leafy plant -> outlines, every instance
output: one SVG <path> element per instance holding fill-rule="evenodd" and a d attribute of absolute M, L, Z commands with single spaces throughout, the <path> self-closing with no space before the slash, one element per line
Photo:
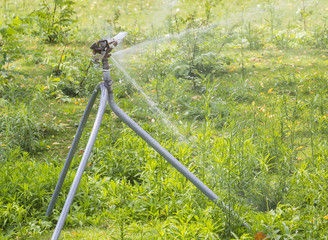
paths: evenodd
<path fill-rule="evenodd" d="M 219 4 L 223 1 L 222 0 L 216 1 L 210 0 L 206 0 L 205 3 L 205 9 L 206 21 L 206 25 L 209 25 L 212 17 L 213 12 L 212 14 L 213 8 L 214 8 Z"/>
<path fill-rule="evenodd" d="M 15 236 L 27 237 L 36 236 L 53 226 L 51 222 L 43 217 L 44 215 L 45 207 L 44 203 L 49 202 L 49 197 L 48 193 L 51 188 L 51 184 L 49 184 L 49 179 L 43 177 L 45 175 L 54 177 L 57 175 L 55 172 L 52 164 L 44 163 L 37 163 L 31 159 L 28 153 L 24 152 L 18 147 L 12 146 L 7 152 L 5 161 L 0 161 L 0 190 L 2 193 L 0 197 L 0 201 L 2 206 L 0 209 L 0 226 L 4 239 L 11 239 Z M 19 190 L 20 194 L 16 194 Z"/>
<path fill-rule="evenodd" d="M 34 115 L 32 109 L 28 105 L 22 104 L 18 104 L 17 108 L 13 108 L 7 107 L 3 111 L 0 117 L 0 136 L 5 139 L 5 144 L 9 147 L 14 148 L 18 146 L 23 150 L 30 153 L 36 153 L 41 151 L 45 149 L 45 143 L 43 139 L 44 135 L 56 131 L 56 127 L 54 125 L 46 123 L 45 121 L 41 122 L 38 117 Z"/>
<path fill-rule="evenodd" d="M 303 30 L 306 31 L 307 29 L 307 21 L 308 17 L 312 15 L 313 13 L 313 11 L 312 10 L 308 10 L 307 7 L 305 0 L 303 0 L 302 3 L 301 9 L 300 7 L 298 10 L 299 15 L 300 13 L 300 21 L 301 21 L 303 26 Z"/>
<path fill-rule="evenodd" d="M 261 33 L 260 30 L 254 29 L 253 30 L 252 26 L 250 22 L 247 24 L 245 24 L 245 38 L 246 38 L 248 43 L 248 47 L 252 50 L 258 50 L 263 45 L 261 42 L 260 37 L 259 37 Z"/>
<path fill-rule="evenodd" d="M 312 32 L 312 40 L 309 44 L 314 43 L 314 46 L 317 47 L 325 49 L 328 47 L 328 24 L 327 26 L 328 21 L 328 17 L 323 17 L 323 26 L 317 26 Z"/>
<path fill-rule="evenodd" d="M 50 2 L 45 1 L 41 4 L 41 8 L 31 14 L 37 18 L 37 22 L 39 26 L 39 34 L 46 42 L 50 43 L 54 43 L 63 42 L 68 39 L 69 35 L 73 31 L 76 19 L 74 19 L 75 11 L 73 7 L 74 5 L 74 1 L 66 0 L 54 0 Z"/>
<path fill-rule="evenodd" d="M 28 32 L 26 31 L 28 24 L 26 18 L 25 20 L 18 17 L 15 17 L 12 21 L 7 24 L 0 25 L 0 57 L 1 55 L 0 64 L 0 70 L 2 74 L 6 77 L 8 73 L 3 72 L 8 64 L 9 63 L 14 61 L 20 58 L 25 55 L 25 49 L 23 44 L 24 42 L 24 33 Z"/>

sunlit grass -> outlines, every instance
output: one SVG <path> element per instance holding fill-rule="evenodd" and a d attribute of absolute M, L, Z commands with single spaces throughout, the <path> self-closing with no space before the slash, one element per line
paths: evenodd
<path fill-rule="evenodd" d="M 119 106 L 124 110 L 216 193 L 244 219 L 250 224 L 251 230 L 243 229 L 228 213 L 218 209 L 107 109 L 96 143 L 61 236 L 62 239 L 251 239 L 263 233 L 270 238 L 323 239 L 327 230 L 327 202 L 326 198 L 328 111 L 327 107 L 328 77 L 326 69 L 328 58 L 325 22 L 327 3 L 307 1 L 304 7 L 302 1 L 253 1 L 225 2 L 215 6 L 209 1 L 179 1 L 170 9 L 170 2 L 152 1 L 76 1 L 77 26 L 64 42 L 48 45 L 35 35 L 35 30 L 24 34 L 24 44 L 17 51 L 22 57 L 6 62 L 1 70 L 0 87 L 0 154 L 1 160 L 0 193 L 0 234 L 5 239 L 50 239 L 90 132 L 96 109 L 92 113 L 53 216 L 45 219 L 44 214 L 80 119 L 92 90 L 101 79 L 101 70 L 93 68 L 86 72 L 90 57 L 89 46 L 101 37 L 121 31 L 129 32 L 122 49 L 150 39 L 160 39 L 170 33 L 174 37 L 159 41 L 151 41 L 132 50 L 126 55 L 115 55 L 119 64 L 140 87 L 133 86 L 128 77 L 112 65 L 115 98 Z M 37 1 L 30 4 L 22 0 L 16 4 L 8 0 L 1 4 L 1 24 L 6 25 L 16 15 L 24 17 L 39 6 Z M 33 147 L 24 149 L 29 140 L 33 140 Z M 149 105 L 152 101 L 159 110 Z"/>

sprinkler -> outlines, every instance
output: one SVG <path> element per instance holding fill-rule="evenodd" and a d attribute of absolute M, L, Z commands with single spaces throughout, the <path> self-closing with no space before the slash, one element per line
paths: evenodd
<path fill-rule="evenodd" d="M 112 87 L 113 82 L 110 73 L 110 68 L 108 61 L 111 52 L 121 41 L 127 34 L 126 32 L 122 32 L 111 39 L 103 39 L 95 43 L 90 47 L 93 52 L 93 62 L 99 66 L 99 60 L 102 60 L 103 80 L 105 80 L 97 85 L 92 94 L 81 120 L 61 173 L 47 210 L 46 216 L 51 216 L 55 204 L 61 188 L 76 150 L 84 128 L 99 91 L 100 89 L 101 95 L 97 115 L 87 144 L 74 179 L 58 221 L 51 240 L 56 240 L 58 239 L 67 216 L 75 194 L 81 179 L 89 157 L 96 139 L 97 134 L 99 130 L 106 106 L 106 102 L 108 101 L 110 107 L 115 114 L 165 159 L 177 170 L 191 182 L 207 197 L 218 206 L 222 209 L 226 211 L 243 224 L 243 227 L 250 228 L 246 222 L 242 219 L 227 205 L 221 201 L 219 201 L 219 197 L 192 173 L 143 129 L 122 110 L 115 104 Z"/>

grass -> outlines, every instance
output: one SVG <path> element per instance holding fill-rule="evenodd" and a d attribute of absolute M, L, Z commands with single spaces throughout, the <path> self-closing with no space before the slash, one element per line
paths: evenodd
<path fill-rule="evenodd" d="M 326 239 L 328 213 L 327 204 L 327 104 L 328 78 L 326 68 L 328 56 L 327 48 L 326 3 L 307 2 L 254 0 L 248 1 L 221 2 L 215 5 L 210 1 L 177 1 L 172 9 L 169 2 L 153 1 L 109 1 L 102 3 L 95 1 L 80 1 L 75 3 L 76 13 L 68 16 L 77 21 L 68 37 L 59 43 L 46 43 L 40 26 L 30 13 L 41 8 L 38 2 L 12 1 L 8 0 L 1 4 L 1 14 L 0 127 L 0 213 L 0 239 L 50 239 L 89 135 L 97 109 L 93 110 L 52 217 L 43 217 L 79 122 L 92 90 L 101 79 L 101 71 L 92 67 L 86 71 L 91 55 L 87 47 L 102 36 L 124 31 L 129 33 L 121 48 L 128 51 L 113 54 L 123 73 L 113 64 L 114 95 L 119 106 L 125 111 L 217 194 L 220 200 L 234 209 L 252 228 L 246 229 L 228 213 L 215 206 L 113 114 L 107 109 L 92 153 L 61 235 L 62 239 L 263 239 L 264 234 L 270 239 Z"/>

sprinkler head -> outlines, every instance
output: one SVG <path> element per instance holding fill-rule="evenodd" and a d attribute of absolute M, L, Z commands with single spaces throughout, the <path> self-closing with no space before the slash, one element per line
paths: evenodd
<path fill-rule="evenodd" d="M 92 44 L 90 48 L 93 52 L 93 60 L 95 63 L 99 63 L 99 59 L 109 58 L 110 56 L 110 54 L 109 54 L 123 39 L 127 34 L 127 32 L 120 32 L 120 33 L 115 36 L 115 37 L 107 39 L 102 39 L 97 42 Z"/>

